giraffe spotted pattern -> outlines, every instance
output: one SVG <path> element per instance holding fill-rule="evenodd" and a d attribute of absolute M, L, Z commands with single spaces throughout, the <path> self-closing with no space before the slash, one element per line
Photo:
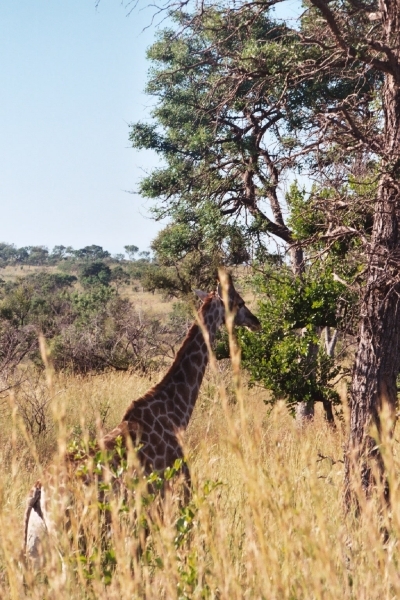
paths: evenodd
<path fill-rule="evenodd" d="M 179 439 L 180 435 L 187 427 L 194 409 L 209 358 L 208 346 L 204 337 L 203 332 L 208 336 L 208 342 L 211 346 L 218 330 L 225 320 L 225 308 L 222 296 L 220 284 L 215 292 L 208 294 L 196 291 L 203 302 L 198 315 L 198 321 L 192 325 L 173 363 L 161 381 L 140 398 L 133 401 L 126 411 L 121 423 L 103 439 L 103 446 L 110 451 L 115 447 L 117 438 L 122 437 L 125 444 L 128 438 L 137 449 L 138 458 L 146 474 L 155 471 L 163 472 L 167 467 L 173 466 L 175 460 L 183 458 L 183 450 Z M 33 550 L 37 553 L 39 531 L 49 530 L 51 525 L 48 521 L 46 507 L 42 501 L 45 495 L 42 489 L 42 485 L 39 481 L 29 495 L 25 520 L 25 543 L 27 556 L 33 556 Z M 235 314 L 235 324 L 244 326 L 253 331 L 260 329 L 260 323 L 245 305 L 243 300 L 234 288 L 231 278 L 228 278 L 228 290 L 227 297 L 230 310 Z M 186 482 L 186 488 L 190 487 L 190 474 L 187 465 L 183 462 L 183 472 Z M 41 529 L 30 518 L 33 514 L 36 520 L 41 519 L 46 527 Z"/>

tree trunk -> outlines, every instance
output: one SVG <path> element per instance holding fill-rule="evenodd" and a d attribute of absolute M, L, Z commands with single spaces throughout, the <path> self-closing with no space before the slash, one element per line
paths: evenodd
<path fill-rule="evenodd" d="M 388 46 L 394 49 L 392 53 L 396 56 L 396 61 L 392 62 L 393 74 L 386 74 L 383 92 L 383 101 L 385 124 L 383 143 L 382 175 L 380 180 L 374 214 L 374 222 L 368 261 L 367 282 L 362 300 L 358 348 L 353 373 L 350 403 L 350 433 L 345 459 L 345 502 L 347 507 L 358 506 L 357 493 L 360 483 L 362 491 L 369 497 L 374 483 L 374 474 L 378 473 L 384 485 L 385 495 L 389 500 L 389 490 L 384 475 L 384 464 L 379 450 L 380 436 L 382 432 L 381 410 L 389 407 L 390 422 L 385 424 L 385 431 L 392 432 L 395 422 L 397 396 L 396 381 L 400 366 L 400 251 L 399 228 L 400 206 L 400 74 L 399 62 L 400 22 L 400 0 L 381 0 L 380 7 Z M 378 441 L 370 435 L 373 425 L 378 436 Z"/>
<path fill-rule="evenodd" d="M 292 270 L 293 274 L 297 277 L 301 277 L 304 272 L 304 254 L 303 249 L 299 246 L 291 245 L 289 252 Z"/>
<path fill-rule="evenodd" d="M 314 401 L 306 402 L 304 401 L 296 403 L 295 410 L 295 416 L 297 425 L 302 426 L 306 423 L 312 421 L 314 417 Z"/>
<path fill-rule="evenodd" d="M 334 358 L 335 352 L 338 336 L 338 330 L 334 329 L 332 333 L 330 327 L 326 326 L 324 329 L 325 337 L 325 352 L 330 358 Z M 336 427 L 333 411 L 332 401 L 327 398 L 323 397 L 321 398 L 325 414 L 325 419 L 331 426 Z"/>
<path fill-rule="evenodd" d="M 304 402 L 298 402 L 295 407 L 295 415 L 296 423 L 301 427 L 306 423 L 313 420 L 315 411 L 314 401 Z M 302 277 L 305 267 L 303 250 L 300 246 L 292 245 L 289 250 L 291 262 L 292 271 L 295 277 Z M 309 349 L 311 353 L 318 351 L 318 347 L 313 346 Z"/>
<path fill-rule="evenodd" d="M 326 421 L 334 428 L 336 428 L 336 426 L 333 412 L 332 401 L 323 397 L 322 400 L 325 416 Z"/>

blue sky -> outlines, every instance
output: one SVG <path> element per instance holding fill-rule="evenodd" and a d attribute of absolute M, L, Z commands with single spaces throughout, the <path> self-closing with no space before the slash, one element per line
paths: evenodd
<path fill-rule="evenodd" d="M 151 10 L 137 10 L 129 16 L 119 0 L 102 0 L 96 10 L 94 0 L 3 0 L 0 4 L 0 48 L 2 58 L 0 104 L 0 201 L 1 207 L 0 240 L 21 246 L 42 244 L 51 248 L 57 244 L 71 245 L 76 248 L 91 244 L 98 244 L 114 253 L 122 251 L 124 244 L 134 244 L 145 250 L 160 226 L 146 217 L 148 206 L 143 198 L 125 192 L 133 189 L 144 172 L 157 164 L 158 158 L 150 153 L 135 151 L 129 147 L 127 123 L 148 118 L 151 100 L 143 94 L 148 66 L 145 59 L 146 49 L 154 40 L 155 28 L 142 31 L 151 21 Z"/>
<path fill-rule="evenodd" d="M 61 244 L 78 248 L 95 243 L 114 253 L 123 251 L 123 245 L 132 244 L 146 250 L 161 226 L 148 217 L 149 204 L 140 196 L 126 193 L 137 189 L 137 183 L 144 173 L 158 164 L 159 158 L 150 152 L 137 152 L 128 146 L 129 122 L 148 119 L 152 99 L 143 94 L 148 66 L 144 53 L 155 37 L 155 27 L 142 30 L 151 23 L 153 9 L 135 10 L 127 17 L 127 9 L 120 0 L 102 0 L 96 10 L 95 0 L 0 0 L 0 51 L 2 59 L 0 75 L 0 207 L 0 240 L 20 246 L 45 245 L 51 247 Z M 298 0 L 288 0 L 279 6 L 279 17 L 299 13 Z"/>

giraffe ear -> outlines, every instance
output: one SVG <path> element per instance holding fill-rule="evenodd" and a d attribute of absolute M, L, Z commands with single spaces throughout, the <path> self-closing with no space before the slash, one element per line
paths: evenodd
<path fill-rule="evenodd" d="M 193 290 L 196 295 L 200 298 L 203 303 L 208 296 L 208 293 L 198 289 L 194 289 L 196 290 Z"/>

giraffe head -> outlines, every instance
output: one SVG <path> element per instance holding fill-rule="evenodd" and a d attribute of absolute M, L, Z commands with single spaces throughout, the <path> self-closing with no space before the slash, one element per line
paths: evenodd
<path fill-rule="evenodd" d="M 224 307 L 224 286 L 226 289 L 229 310 L 235 314 L 234 322 L 236 326 L 243 326 L 252 331 L 258 331 L 261 329 L 261 325 L 257 317 L 247 308 L 243 299 L 235 289 L 233 283 L 231 275 L 225 275 L 223 284 L 219 281 L 216 292 L 213 295 L 220 300 L 220 301 Z M 195 292 L 199 298 L 203 301 L 211 295 L 196 289 Z"/>

